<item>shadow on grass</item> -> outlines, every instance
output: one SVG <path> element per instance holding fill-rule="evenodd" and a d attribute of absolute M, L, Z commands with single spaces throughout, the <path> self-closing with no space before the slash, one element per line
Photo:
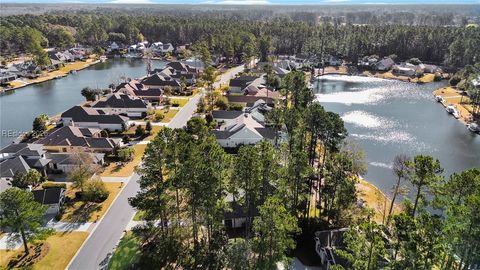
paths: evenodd
<path fill-rule="evenodd" d="M 49 251 L 50 247 L 48 243 L 38 243 L 40 244 L 30 245 L 29 248 L 29 254 L 25 254 L 22 250 L 19 254 L 12 258 L 10 260 L 7 266 L 7 269 L 14 269 L 27 267 L 31 266 L 45 257 Z"/>
<path fill-rule="evenodd" d="M 67 215 L 65 219 L 65 221 L 72 222 L 76 222 L 81 223 L 88 222 L 92 216 L 93 213 L 98 211 L 101 210 L 101 204 L 90 202 L 85 202 L 81 201 L 79 207 L 77 207 L 78 201 L 72 201 L 65 205 L 67 209 L 68 208 L 76 208 L 71 212 L 67 213 Z M 99 218 L 98 216 L 97 219 Z"/>

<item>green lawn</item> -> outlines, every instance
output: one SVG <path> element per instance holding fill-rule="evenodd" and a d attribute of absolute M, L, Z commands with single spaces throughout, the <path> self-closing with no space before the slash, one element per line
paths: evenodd
<path fill-rule="evenodd" d="M 133 218 L 134 221 L 142 221 L 144 217 L 144 214 L 146 214 L 142 211 L 137 211 Z"/>
<path fill-rule="evenodd" d="M 170 97 L 171 104 L 172 103 L 178 103 L 179 105 L 179 107 L 183 107 L 189 100 L 189 98 L 178 98 Z"/>
<path fill-rule="evenodd" d="M 109 263 L 108 268 L 110 270 L 120 270 L 129 269 L 129 267 L 138 261 L 140 253 L 137 240 L 131 232 L 127 232 L 120 241 L 120 242 L 113 255 Z"/>

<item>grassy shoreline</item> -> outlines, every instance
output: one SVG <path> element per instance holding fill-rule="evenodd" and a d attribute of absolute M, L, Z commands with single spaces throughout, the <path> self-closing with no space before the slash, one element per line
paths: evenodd
<path fill-rule="evenodd" d="M 100 62 L 99 60 L 91 59 L 87 59 L 87 61 L 77 61 L 70 63 L 68 63 L 64 66 L 57 70 L 49 72 L 43 74 L 39 77 L 34 79 L 17 79 L 9 83 L 13 87 L 5 88 L 1 89 L 1 92 L 11 92 L 22 88 L 28 86 L 48 81 L 60 78 L 66 77 L 72 71 L 79 71 L 96 64 Z"/>
<path fill-rule="evenodd" d="M 357 184 L 358 194 L 358 198 L 363 200 L 366 206 L 374 211 L 374 215 L 373 219 L 378 223 L 383 223 L 385 219 L 388 214 L 388 210 L 391 203 L 391 199 L 376 186 L 370 182 L 360 177 Z M 393 213 L 398 213 L 401 211 L 401 207 L 398 202 L 394 204 Z"/>
<path fill-rule="evenodd" d="M 445 107 L 450 106 L 454 106 L 457 110 L 461 116 L 457 119 L 464 124 L 469 123 L 472 116 L 471 110 L 473 111 L 472 105 L 470 105 L 470 101 L 468 97 L 462 95 L 461 91 L 449 86 L 443 87 L 436 89 L 438 90 L 433 91 L 433 95 L 442 97 L 444 101 L 440 103 Z"/>

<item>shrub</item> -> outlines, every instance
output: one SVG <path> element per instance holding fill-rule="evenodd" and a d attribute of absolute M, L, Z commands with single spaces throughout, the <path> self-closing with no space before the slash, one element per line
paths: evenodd
<path fill-rule="evenodd" d="M 62 188 L 66 189 L 66 183 L 60 183 L 52 182 L 48 181 L 50 182 L 46 182 L 41 185 L 41 186 L 43 189 L 58 188 Z"/>
<path fill-rule="evenodd" d="M 108 130 L 104 129 L 103 131 L 102 129 L 100 133 L 101 137 L 105 138 L 108 138 L 109 136 L 109 134 Z"/>
<path fill-rule="evenodd" d="M 132 159 L 134 159 L 133 158 L 135 151 L 133 148 L 129 147 L 127 148 L 123 148 L 119 150 L 118 151 L 117 156 L 118 154 L 118 158 L 119 158 L 123 161 L 128 161 Z"/>
<path fill-rule="evenodd" d="M 139 124 L 136 128 L 135 132 L 135 136 L 138 137 L 144 136 L 145 134 L 145 129 L 140 125 Z"/>
<path fill-rule="evenodd" d="M 125 144 L 128 144 L 130 141 L 130 137 L 129 136 L 125 134 L 122 138 L 122 142 Z"/>
<path fill-rule="evenodd" d="M 452 86 L 456 86 L 461 80 L 462 79 L 461 76 L 460 76 L 456 74 L 454 76 L 453 75 L 449 81 L 449 84 Z"/>
<path fill-rule="evenodd" d="M 105 184 L 99 179 L 92 179 L 85 185 L 84 190 L 82 194 L 82 199 L 86 201 L 95 202 L 99 203 L 107 199 L 109 194 L 109 192 L 106 188 Z"/>
<path fill-rule="evenodd" d="M 242 111 L 243 107 L 241 104 L 231 103 L 229 104 L 228 105 L 228 110 L 238 111 Z"/>
<path fill-rule="evenodd" d="M 162 112 L 157 112 L 154 117 L 154 121 L 159 122 L 164 119 L 165 116 L 164 115 Z"/>
<path fill-rule="evenodd" d="M 145 130 L 150 134 L 152 130 L 152 125 L 150 121 L 147 121 L 146 123 Z"/>
<path fill-rule="evenodd" d="M 180 105 L 178 101 L 172 101 L 171 104 L 172 107 L 179 107 Z"/>
<path fill-rule="evenodd" d="M 228 101 L 226 97 L 219 97 L 215 102 L 215 106 L 222 110 L 226 110 L 227 109 L 229 105 Z"/>
<path fill-rule="evenodd" d="M 166 105 L 170 105 L 171 103 L 171 99 L 169 97 L 165 97 L 163 100 L 163 103 Z"/>

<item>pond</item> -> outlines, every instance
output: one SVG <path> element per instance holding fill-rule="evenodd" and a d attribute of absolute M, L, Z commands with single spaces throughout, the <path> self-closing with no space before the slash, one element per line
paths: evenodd
<path fill-rule="evenodd" d="M 23 132 L 31 131 L 34 118 L 41 114 L 45 114 L 52 116 L 60 113 L 71 107 L 85 101 L 84 97 L 80 94 L 83 87 L 100 88 L 107 88 L 112 83 L 118 83 L 123 81 L 122 77 L 135 78 L 146 76 L 146 61 L 139 59 L 113 59 L 105 62 L 96 64 L 66 77 L 37 84 L 18 89 L 14 92 L 0 96 L 0 127 L 1 131 L 0 146 L 2 147 L 10 143 Z M 154 60 L 152 63 L 152 68 L 161 68 L 165 66 L 167 62 Z"/>
<path fill-rule="evenodd" d="M 359 143 L 365 151 L 368 163 L 368 172 L 364 178 L 378 187 L 385 193 L 389 194 L 395 179 L 391 169 L 393 158 L 398 154 L 405 154 L 412 156 L 419 154 L 430 155 L 440 160 L 445 176 L 470 168 L 480 166 L 480 137 L 468 131 L 465 125 L 448 114 L 442 106 L 434 100 L 432 93 L 435 89 L 444 86 L 447 82 L 438 82 L 422 85 L 389 80 L 356 76 L 327 75 L 320 77 L 313 85 L 317 100 L 324 106 L 326 110 L 338 113 L 344 121 L 349 134 L 349 138 Z"/>

